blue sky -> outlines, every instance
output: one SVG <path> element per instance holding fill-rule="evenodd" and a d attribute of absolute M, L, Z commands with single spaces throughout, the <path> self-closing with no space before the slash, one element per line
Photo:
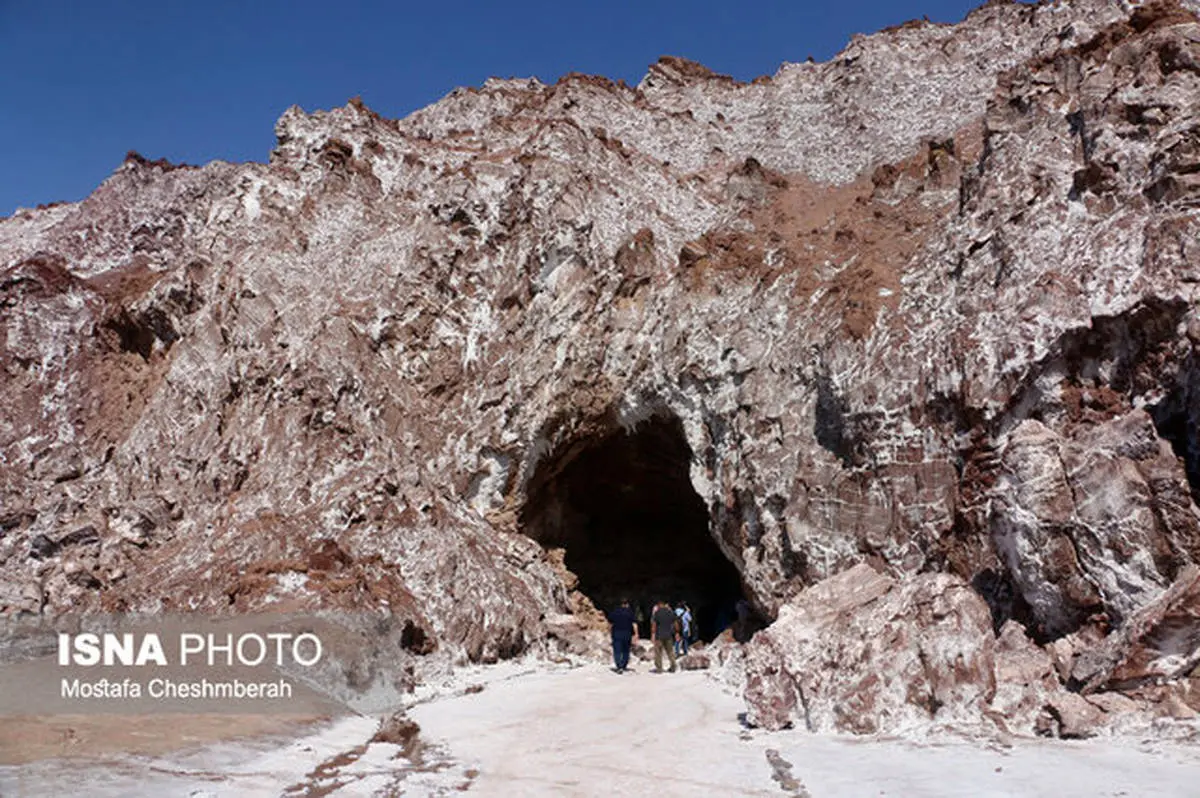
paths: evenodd
<path fill-rule="evenodd" d="M 681 55 L 743 80 L 774 72 L 781 62 L 830 58 L 853 35 L 922 16 L 938 21 L 958 21 L 977 3 L 958 0 L 844 0 L 830 3 L 801 0 L 694 2 L 616 1 L 585 6 L 559 2 L 380 2 L 281 0 L 0 0 L 0 216 L 45 202 L 82 199 L 112 171 L 130 148 L 148 157 L 190 162 L 265 160 L 273 143 L 272 124 L 293 103 L 309 110 L 339 106 L 355 94 L 385 116 L 401 116 L 430 103 L 459 85 L 478 85 L 490 76 L 536 76 L 549 82 L 568 71 L 596 73 L 635 84 L 660 54 Z"/>

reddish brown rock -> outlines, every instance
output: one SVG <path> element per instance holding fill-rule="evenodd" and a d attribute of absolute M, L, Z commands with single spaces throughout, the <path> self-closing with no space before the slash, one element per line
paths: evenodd
<path fill-rule="evenodd" d="M 1127 714 L 1137 711 L 1140 707 L 1138 702 L 1120 693 L 1112 692 L 1105 693 L 1094 693 L 1084 696 L 1088 702 L 1110 715 Z"/>
<path fill-rule="evenodd" d="M 997 639 L 994 656 L 995 692 L 989 703 L 989 716 L 1010 733 L 1033 734 L 1038 724 L 1038 719 L 1050 696 L 1062 690 L 1051 654 L 1028 638 L 1023 628 L 1015 622 L 1009 621 L 1004 624 Z"/>
<path fill-rule="evenodd" d="M 813 731 L 845 731 L 859 733 L 887 733 L 976 718 L 994 691 L 994 641 L 986 604 L 964 584 L 948 575 L 923 575 L 897 583 L 862 564 L 812 587 L 781 608 L 779 618 L 748 645 L 746 669 L 746 697 L 750 722 L 773 730 L 793 725 Z"/>
<path fill-rule="evenodd" d="M 1166 685 L 1158 691 L 1158 695 L 1154 696 L 1154 707 L 1160 715 L 1177 720 L 1193 720 L 1200 716 L 1194 705 L 1198 699 L 1193 695 L 1190 683 L 1186 681 L 1182 681 Z"/>
<path fill-rule="evenodd" d="M 1073 429 L 1067 439 L 1037 421 L 1026 420 L 1011 432 L 1001 455 L 1001 469 L 992 495 L 991 528 L 993 538 L 1024 598 L 1046 632 L 1057 635 L 1073 631 L 1091 616 L 1103 612 L 1114 626 L 1164 589 L 1176 564 L 1192 555 L 1200 535 L 1200 521 L 1191 502 L 1185 471 L 1168 442 L 1160 438 L 1148 413 L 1135 410 L 1107 421 Z"/>
<path fill-rule="evenodd" d="M 1105 722 L 1105 713 L 1077 694 L 1063 691 L 1055 694 L 1048 699 L 1047 706 L 1057 725 L 1058 736 L 1067 739 L 1075 739 L 1092 737 L 1101 732 Z"/>
<path fill-rule="evenodd" d="M 607 627 L 599 628 L 576 615 L 568 614 L 555 614 L 543 618 L 547 636 L 556 646 L 561 653 L 596 658 L 605 658 L 611 651 L 610 637 Z"/>
<path fill-rule="evenodd" d="M 1192 565 L 1185 568 L 1170 588 L 1129 617 L 1121 627 L 1094 647 L 1080 654 L 1072 669 L 1072 676 L 1087 693 L 1103 687 L 1129 689 L 1153 682 L 1180 679 L 1187 676 L 1200 662 L 1200 568 Z"/>
<path fill-rule="evenodd" d="M 993 638 L 978 631 L 1015 618 L 1039 641 L 1069 640 L 1053 663 L 1090 684 L 1174 674 L 1192 658 L 1171 624 L 1135 619 L 1188 565 L 1199 561 L 1200 427 L 1200 245 L 1196 3 L 1077 0 L 1055 4 L 987 3 L 957 26 L 911 25 L 856 39 L 828 64 L 787 64 L 773 77 L 744 86 L 677 58 L 659 62 L 636 89 L 601 79 L 493 80 L 396 121 L 354 103 L 323 113 L 285 112 L 269 162 L 185 168 L 132 156 L 85 201 L 14 213 L 0 228 L 0 613 L 333 610 L 392 615 L 396 668 L 434 671 L 451 663 L 586 648 L 606 591 L 680 592 L 716 581 L 752 604 L 739 637 L 780 616 L 745 655 L 766 725 L 807 715 L 820 728 L 880 729 L 959 716 L 988 702 Z M 802 591 L 837 587 L 847 644 L 864 656 L 896 655 L 882 671 L 793 635 L 828 622 L 790 614 Z M 608 550 L 613 530 L 639 523 L 652 532 L 683 516 L 689 523 L 656 541 L 688 566 L 668 575 Z M 638 467 L 569 473 L 611 442 L 640 437 Z M 738 679 L 744 656 L 736 643 L 717 649 L 714 670 Z M 897 585 L 859 574 L 860 585 L 822 581 L 870 562 Z M 1019 643 L 1003 672 L 1023 673 Z M 1120 634 L 1100 652 L 1087 634 Z"/>

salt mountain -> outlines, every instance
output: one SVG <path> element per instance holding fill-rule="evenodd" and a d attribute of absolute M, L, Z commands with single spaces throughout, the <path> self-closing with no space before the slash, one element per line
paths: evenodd
<path fill-rule="evenodd" d="M 880 732 L 931 723 L 1082 734 L 1135 714 L 1189 716 L 1200 700 L 1185 677 L 1200 659 L 1200 364 L 1200 3 L 1080 0 L 1043 4 L 989 3 L 954 27 L 915 22 L 855 40 L 830 63 L 786 64 L 775 76 L 744 85 L 679 58 L 661 58 L 636 88 L 578 74 L 557 81 L 491 80 L 395 122 L 355 102 L 326 113 L 285 112 L 269 163 L 180 166 L 131 157 L 85 201 L 17 213 L 0 223 L 0 613 L 341 610 L 391 619 L 363 653 L 367 679 L 418 680 L 456 660 L 484 661 L 575 646 L 616 592 L 744 593 L 770 627 L 720 656 L 742 664 L 752 722 Z"/>

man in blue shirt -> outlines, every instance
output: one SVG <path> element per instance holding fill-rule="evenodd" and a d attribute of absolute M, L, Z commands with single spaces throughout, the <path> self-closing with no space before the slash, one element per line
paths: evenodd
<path fill-rule="evenodd" d="M 616 673 L 624 673 L 627 668 L 633 640 L 637 637 L 635 616 L 628 599 L 622 599 L 619 606 L 611 611 L 608 617 L 612 627 L 612 644 L 615 669 Z"/>
<path fill-rule="evenodd" d="M 675 652 L 678 657 L 681 654 L 686 655 L 688 652 L 689 645 L 693 638 L 693 617 L 689 607 L 686 602 L 680 601 L 675 608 L 675 613 L 679 620 L 680 626 L 680 634 L 677 638 L 675 644 Z"/>

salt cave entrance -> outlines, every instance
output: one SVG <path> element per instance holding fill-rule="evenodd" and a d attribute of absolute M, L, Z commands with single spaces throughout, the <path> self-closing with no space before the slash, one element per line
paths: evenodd
<path fill-rule="evenodd" d="M 624 596 L 647 611 L 656 598 L 690 603 L 701 639 L 710 640 L 735 617 L 735 604 L 743 597 L 740 575 L 710 535 L 708 511 L 691 484 L 688 476 L 691 453 L 678 418 L 653 417 L 630 431 L 615 431 L 582 441 L 542 461 L 533 476 L 521 520 L 524 531 L 548 549 L 562 547 L 567 568 L 579 578 L 579 590 L 606 612 Z"/>

